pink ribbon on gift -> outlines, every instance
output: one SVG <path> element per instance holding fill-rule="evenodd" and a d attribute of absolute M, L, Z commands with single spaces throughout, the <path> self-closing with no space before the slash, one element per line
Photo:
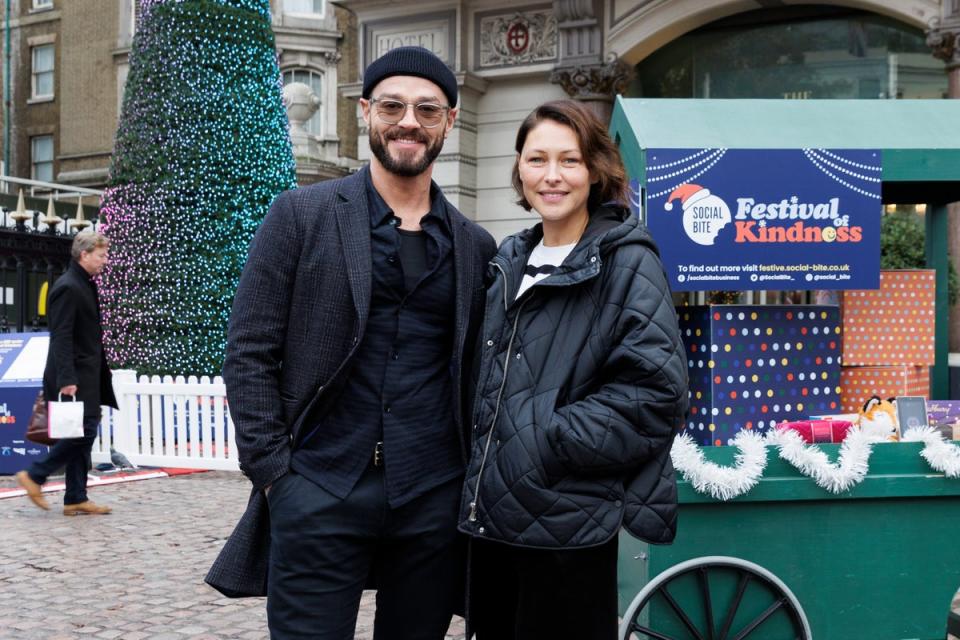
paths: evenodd
<path fill-rule="evenodd" d="M 838 443 L 844 440 L 848 432 L 853 426 L 852 422 L 837 420 L 802 420 L 804 421 L 783 422 L 776 426 L 777 430 L 789 430 L 797 432 L 807 444 L 820 443 Z"/>

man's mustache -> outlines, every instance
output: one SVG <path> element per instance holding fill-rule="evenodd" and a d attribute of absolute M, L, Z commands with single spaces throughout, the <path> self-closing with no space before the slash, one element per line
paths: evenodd
<path fill-rule="evenodd" d="M 429 144 L 429 137 L 421 131 L 414 130 L 408 131 L 404 131 L 400 129 L 387 130 L 383 135 L 384 139 L 388 141 L 404 138 L 405 139 L 412 139 L 418 142 Z"/>

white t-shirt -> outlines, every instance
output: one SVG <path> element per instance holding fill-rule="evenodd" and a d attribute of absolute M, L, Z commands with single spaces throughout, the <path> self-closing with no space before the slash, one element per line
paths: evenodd
<path fill-rule="evenodd" d="M 546 278 L 559 267 L 578 243 L 556 246 L 544 246 L 542 239 L 532 251 L 528 259 L 523 278 L 516 295 L 517 299 L 535 283 Z"/>

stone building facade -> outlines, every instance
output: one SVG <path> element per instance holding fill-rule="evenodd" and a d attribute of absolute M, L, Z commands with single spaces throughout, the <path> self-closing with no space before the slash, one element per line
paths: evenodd
<path fill-rule="evenodd" d="M 704 97 L 814 99 L 837 97 L 875 99 L 960 97 L 960 4 L 955 0 L 821 0 L 815 4 L 789 0 L 404 0 L 271 0 L 280 66 L 286 86 L 301 85 L 287 97 L 299 106 L 292 127 L 300 184 L 344 174 L 369 158 L 367 135 L 357 107 L 364 66 L 393 47 L 416 43 L 434 50 L 455 72 L 461 87 L 460 117 L 438 160 L 434 177 L 456 205 L 500 239 L 537 219 L 517 206 L 509 181 L 516 127 L 535 105 L 550 99 L 576 97 L 607 117 L 616 93 L 632 97 Z M 135 26 L 136 0 L 10 0 L 11 82 L 9 122 L 0 132 L 8 146 L 9 174 L 93 187 L 105 184 Z M 956 263 L 960 254 L 960 212 L 951 213 L 951 251 Z M 960 323 L 954 323 L 952 345 L 960 349 Z"/>
<path fill-rule="evenodd" d="M 129 55 L 136 27 L 138 0 L 10 0 L 11 82 L 9 124 L 0 129 L 0 138 L 9 137 L 9 175 L 101 189 L 105 184 L 129 66 Z M 343 55 L 343 46 L 352 42 L 338 24 L 343 19 L 348 25 L 352 14 L 324 0 L 270 0 L 279 61 L 285 84 L 304 83 L 311 89 L 317 109 L 304 124 L 306 139 L 296 149 L 299 181 L 304 184 L 346 173 L 353 166 L 357 134 L 354 119 L 339 117 L 345 106 L 337 94 L 341 67 L 348 67 L 347 79 L 355 77 L 355 54 Z M 43 89 L 38 95 L 36 88 L 38 75 Z"/>
<path fill-rule="evenodd" d="M 60 12 L 50 3 L 39 0 L 11 0 L 9 11 L 12 20 L 9 38 L 11 57 L 5 63 L 11 70 L 8 86 L 4 88 L 7 105 L 2 117 L 9 118 L 11 134 L 3 143 L 3 160 L 20 175 L 26 177 L 37 175 L 42 178 L 53 175 L 56 164 L 55 157 L 59 152 L 60 106 L 55 79 L 63 59 L 61 53 Z"/>
<path fill-rule="evenodd" d="M 815 5 L 755 0 L 431 0 L 414 4 L 392 0 L 334 0 L 357 17 L 357 82 L 341 82 L 341 94 L 354 99 L 359 96 L 364 66 L 396 45 L 419 44 L 431 49 L 454 69 L 461 85 L 460 118 L 438 161 L 435 177 L 456 204 L 500 238 L 530 224 L 534 217 L 516 206 L 509 181 L 516 127 L 535 105 L 550 99 L 572 97 L 588 102 L 603 116 L 609 115 L 614 95 L 672 97 L 768 97 L 795 99 L 834 97 L 875 98 L 943 98 L 948 90 L 943 63 L 934 58 L 926 44 L 924 31 L 940 13 L 940 0 L 825 0 Z M 763 38 L 755 52 L 737 50 L 740 57 L 756 54 L 757 78 L 767 62 L 777 63 L 784 82 L 749 85 L 750 75 L 730 64 L 724 69 L 723 51 L 728 42 L 749 42 L 753 33 Z M 837 35 L 836 42 L 807 46 L 783 34 L 821 29 Z M 709 67 L 711 62 L 720 65 L 711 76 L 673 83 L 651 80 L 661 73 L 682 79 L 692 66 Z M 691 60 L 690 43 L 718 42 L 711 60 Z M 370 157 L 362 121 L 358 121 L 360 159 Z M 746 87 L 730 80 L 734 74 L 747 78 Z"/>

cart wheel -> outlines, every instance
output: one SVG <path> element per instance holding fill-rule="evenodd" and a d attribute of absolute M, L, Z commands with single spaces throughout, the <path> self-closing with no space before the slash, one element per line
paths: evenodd
<path fill-rule="evenodd" d="M 618 634 L 621 640 L 810 640 L 812 636 L 807 619 L 799 602 L 789 588 L 776 576 L 759 565 L 735 557 L 709 556 L 689 560 L 673 566 L 652 579 L 637 595 L 627 610 Z"/>

